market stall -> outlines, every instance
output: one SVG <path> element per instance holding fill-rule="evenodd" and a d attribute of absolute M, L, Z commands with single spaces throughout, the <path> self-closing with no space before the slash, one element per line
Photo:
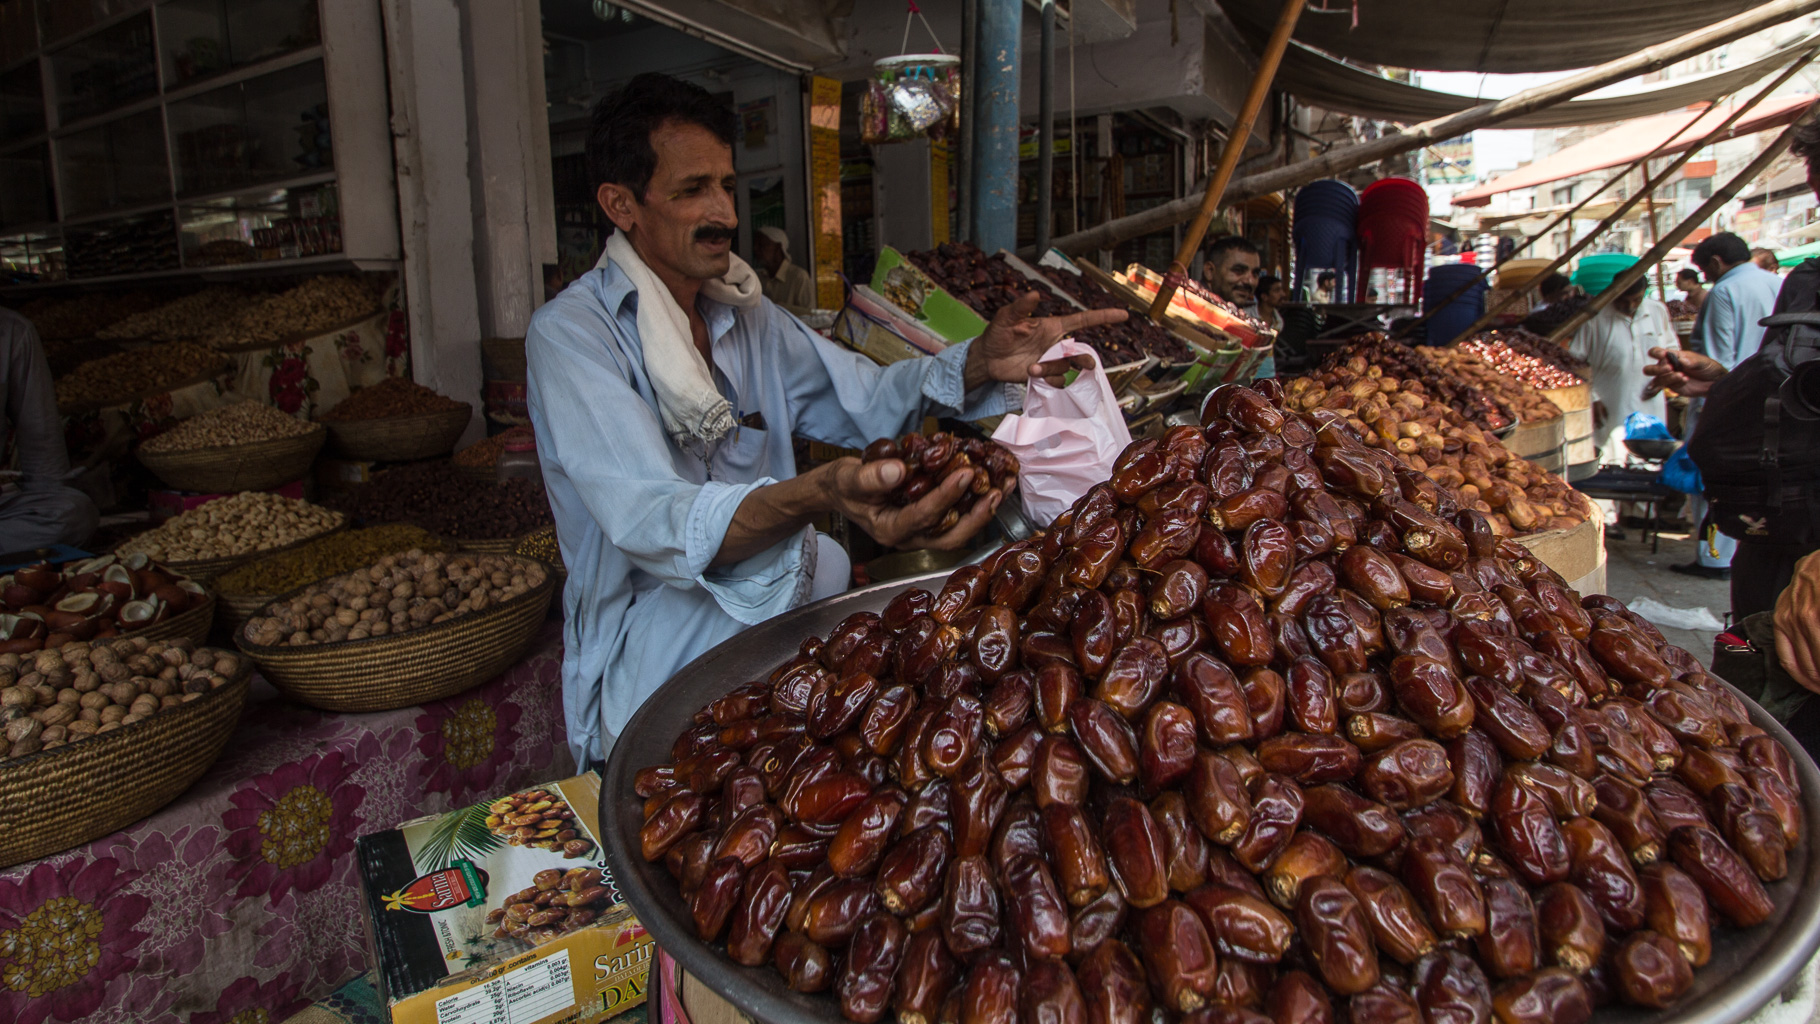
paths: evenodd
<path fill-rule="evenodd" d="M 278 1021 L 368 969 L 372 962 L 361 922 L 362 900 L 353 853 L 355 836 L 571 774 L 560 709 L 560 634 L 552 625 L 542 630 L 526 657 L 488 683 L 449 698 L 367 714 L 327 714 L 284 699 L 265 686 L 255 687 L 218 760 L 174 802 L 120 829 L 43 857 L 0 868 L 0 931 L 13 936 L 2 958 L 10 984 L 0 986 L 0 1016 L 13 1020 L 115 1020 L 208 1017 L 225 1021 L 250 1012 Z M 70 793 L 43 792 L 38 807 L 55 806 Z M 12 779 L 21 769 L 0 761 L 0 778 Z"/>
<path fill-rule="evenodd" d="M 527 429 L 450 457 L 475 410 L 408 379 L 408 339 L 391 275 L 329 275 L 204 286 L 144 286 L 131 301 L 37 300 L 25 306 L 53 341 L 55 387 L 73 453 L 111 481 L 107 555 L 55 565 L 9 565 L 0 576 L 0 676 L 5 683 L 0 822 L 0 932 L 29 938 L 6 945 L 0 1000 L 26 998 L 71 1020 L 259 1010 L 280 1019 L 371 966 L 352 851 L 355 836 L 571 774 L 561 716 L 559 627 L 548 620 L 563 579 L 534 455 L 506 451 Z M 52 923 L 83 914 L 95 959 L 71 961 Z M 54 802 L 62 816 L 30 813 Z"/>

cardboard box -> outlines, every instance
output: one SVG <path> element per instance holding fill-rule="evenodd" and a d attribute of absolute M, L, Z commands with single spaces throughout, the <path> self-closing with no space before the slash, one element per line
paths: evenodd
<path fill-rule="evenodd" d="M 654 943 L 620 898 L 599 843 L 598 815 L 599 775 L 590 773 L 359 838 L 356 847 L 381 995 L 395 1024 L 594 1024 L 643 1003 Z M 585 924 L 563 932 L 564 922 L 506 932 L 517 920 L 506 915 L 508 906 L 533 905 L 538 894 L 557 893 L 540 907 L 563 906 L 571 894 L 586 901 L 562 914 L 591 913 Z"/>

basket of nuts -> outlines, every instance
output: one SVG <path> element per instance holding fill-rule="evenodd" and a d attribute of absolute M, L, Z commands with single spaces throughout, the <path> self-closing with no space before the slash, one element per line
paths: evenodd
<path fill-rule="evenodd" d="M 248 491 L 206 502 L 120 544 L 116 550 L 122 556 L 141 553 L 158 560 L 198 583 L 207 583 L 221 573 L 253 557 L 272 554 L 346 527 L 346 517 L 310 503 L 266 492 Z"/>
<path fill-rule="evenodd" d="M 381 556 L 414 548 L 429 551 L 448 550 L 454 546 L 421 529 L 407 524 L 390 524 L 363 529 L 334 532 L 273 554 L 259 556 L 224 573 L 213 582 L 220 618 L 228 635 L 283 594 L 304 585 L 370 565 Z"/>
<path fill-rule="evenodd" d="M 374 565 L 294 590 L 249 619 L 235 634 L 235 643 L 256 661 L 276 688 L 302 703 L 331 711 L 358 712 L 396 709 L 458 694 L 502 672 L 521 656 L 546 613 L 556 580 L 549 566 L 537 560 L 506 555 L 447 554 L 416 550 L 382 557 Z"/>
<path fill-rule="evenodd" d="M 388 378 L 356 392 L 319 417 L 329 430 L 330 443 L 339 454 L 353 460 L 398 462 L 449 455 L 472 418 L 472 405 L 458 402 L 404 378 Z"/>
<path fill-rule="evenodd" d="M 114 832 L 162 808 L 196 781 L 216 760 L 240 717 L 249 687 L 251 662 L 237 653 L 199 647 L 183 639 L 155 640 L 141 636 L 92 643 L 76 642 L 31 654 L 0 654 L 0 723 L 4 723 L 6 745 L 0 759 L 0 868 L 47 856 Z"/>
<path fill-rule="evenodd" d="M 216 600 L 203 586 L 140 553 L 124 557 L 108 555 L 69 564 L 59 570 L 46 564 L 26 567 L 0 577 L 0 653 L 27 654 L 77 641 L 103 640 L 129 633 L 152 639 L 180 638 L 201 644 L 211 627 Z"/>
<path fill-rule="evenodd" d="M 291 417 L 268 405 L 247 401 L 203 413 L 142 444 L 137 454 L 140 461 L 171 488 L 202 493 L 229 493 L 278 487 L 304 476 L 328 437 L 324 426 Z"/>

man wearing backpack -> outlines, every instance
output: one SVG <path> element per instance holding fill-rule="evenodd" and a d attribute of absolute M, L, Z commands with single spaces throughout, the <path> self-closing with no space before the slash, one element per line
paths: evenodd
<path fill-rule="evenodd" d="M 1659 386 L 1707 401 L 1687 447 L 1700 471 L 1717 528 L 1739 540 L 1731 583 L 1733 629 L 1715 642 L 1714 669 L 1769 709 L 1811 752 L 1820 751 L 1820 702 L 1807 698 L 1820 690 L 1820 552 L 1820 259 L 1808 259 L 1784 279 L 1759 350 L 1730 370 L 1710 357 L 1666 348 L 1650 352 L 1657 362 L 1644 370 Z M 1820 128 L 1811 109 L 1792 129 L 1792 152 L 1806 161 L 1808 185 L 1820 196 Z"/>
<path fill-rule="evenodd" d="M 1760 349 L 1766 328 L 1760 322 L 1773 312 L 1782 280 L 1752 263 L 1749 245 L 1737 235 L 1726 231 L 1704 239 L 1694 248 L 1691 259 L 1711 284 L 1695 328 L 1692 349 L 1709 356 L 1729 370 Z M 1728 579 L 1736 542 L 1707 521 L 1705 499 L 1695 494 L 1691 512 L 1697 533 L 1696 560 L 1691 564 L 1669 566 L 1677 573 L 1715 579 Z M 1688 411 L 1689 432 L 1696 428 L 1704 402 L 1694 397 Z"/>

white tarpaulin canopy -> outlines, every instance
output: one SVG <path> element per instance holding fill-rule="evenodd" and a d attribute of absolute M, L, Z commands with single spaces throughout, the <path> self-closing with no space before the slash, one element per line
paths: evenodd
<path fill-rule="evenodd" d="M 1306 102 L 1335 112 L 1407 123 L 1425 121 L 1467 109 L 1482 101 L 1474 98 L 1422 88 L 1385 78 L 1342 62 L 1302 44 L 1292 43 L 1285 55 L 1277 85 Z M 1744 65 L 1696 77 L 1678 79 L 1657 88 L 1629 91 L 1622 94 L 1573 100 L 1514 118 L 1499 126 L 1505 128 L 1549 128 L 1607 123 L 1658 114 L 1713 100 L 1754 83 L 1781 68 L 1815 41 L 1809 38 Z"/>
<path fill-rule="evenodd" d="M 1363 63 L 1418 69 L 1514 73 L 1573 69 L 1604 63 L 1758 7 L 1757 0 L 1477 0 L 1316 0 L 1299 19 L 1293 38 L 1326 53 Z M 1282 0 L 1218 0 L 1227 17 L 1258 47 L 1267 38 L 1280 10 Z"/>

